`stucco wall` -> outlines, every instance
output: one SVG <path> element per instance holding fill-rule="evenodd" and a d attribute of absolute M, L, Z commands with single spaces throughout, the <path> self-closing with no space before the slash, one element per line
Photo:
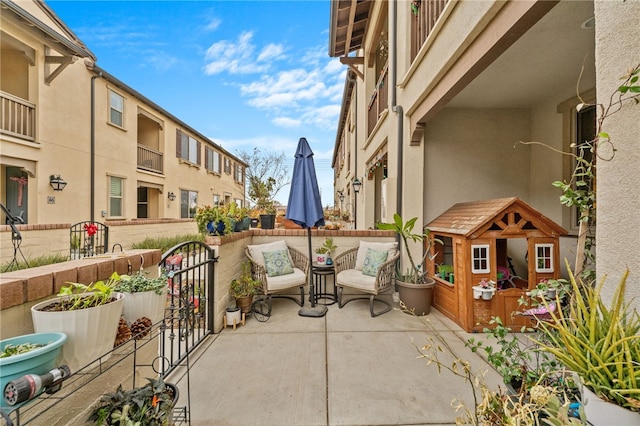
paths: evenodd
<path fill-rule="evenodd" d="M 609 133 L 617 151 L 613 161 L 599 161 L 597 173 L 598 190 L 597 195 L 597 274 L 599 278 L 608 275 L 607 283 L 604 290 L 606 298 L 610 297 L 625 268 L 629 268 L 631 272 L 627 284 L 627 297 L 635 297 L 635 306 L 640 307 L 640 217 L 638 213 L 640 180 L 638 169 L 640 162 L 640 152 L 637 147 L 640 139 L 639 105 L 627 104 L 617 113 L 606 119 L 603 130 Z M 597 101 L 608 106 L 610 96 L 620 84 L 620 78 L 630 68 L 640 63 L 640 27 L 637 20 L 640 15 L 640 1 L 613 2 L 606 0 L 595 0 L 596 36 Z"/>
<path fill-rule="evenodd" d="M 525 146 L 514 150 L 514 141 L 530 139 L 530 115 L 528 110 L 497 110 L 445 109 L 429 122 L 425 136 L 425 221 L 429 222 L 457 202 L 517 196 L 528 202 L 530 168 L 529 159 L 530 148 Z"/>

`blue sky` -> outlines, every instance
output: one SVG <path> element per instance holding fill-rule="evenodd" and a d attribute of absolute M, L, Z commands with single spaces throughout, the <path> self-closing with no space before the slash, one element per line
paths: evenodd
<path fill-rule="evenodd" d="M 293 167 L 293 153 L 300 137 L 306 137 L 312 148 L 324 206 L 333 204 L 333 174 L 331 163 L 346 69 L 337 59 L 328 57 L 329 0 L 269 1 L 143 1 L 66 1 L 48 0 L 48 4 L 97 57 L 99 66 L 233 153 L 251 151 L 253 147 L 287 153 L 290 173 Z M 275 198 L 286 205 L 289 191 L 287 186 Z"/>

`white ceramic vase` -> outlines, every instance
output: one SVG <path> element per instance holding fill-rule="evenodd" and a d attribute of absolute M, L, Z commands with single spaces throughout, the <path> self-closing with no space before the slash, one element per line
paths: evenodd
<path fill-rule="evenodd" d="M 327 255 L 323 253 L 315 253 L 315 260 L 318 265 L 325 265 L 326 263 Z"/>
<path fill-rule="evenodd" d="M 56 301 L 52 299 L 37 304 L 32 307 L 31 311 L 34 328 L 37 333 L 58 331 L 67 334 L 67 339 L 57 360 L 56 365 L 67 365 L 73 373 L 100 357 L 112 351 L 120 319 L 123 309 L 124 293 L 114 293 L 115 301 L 96 307 L 67 311 L 57 311 L 51 312 L 38 310 Z M 110 354 L 101 359 L 106 360 Z"/>

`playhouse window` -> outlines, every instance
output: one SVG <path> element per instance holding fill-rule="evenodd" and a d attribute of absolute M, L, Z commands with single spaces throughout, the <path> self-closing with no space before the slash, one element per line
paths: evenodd
<path fill-rule="evenodd" d="M 553 253 L 553 244 L 535 244 L 536 262 L 536 272 L 553 272 L 554 270 L 552 253 Z"/>
<path fill-rule="evenodd" d="M 491 247 L 487 244 L 480 245 L 472 245 L 471 247 L 472 273 L 490 273 L 489 253 L 489 249 Z"/>

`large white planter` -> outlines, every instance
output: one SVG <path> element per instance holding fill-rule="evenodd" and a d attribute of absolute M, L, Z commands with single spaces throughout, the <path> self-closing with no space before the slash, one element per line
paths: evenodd
<path fill-rule="evenodd" d="M 640 413 L 631 411 L 625 408 L 615 404 L 607 402 L 603 400 L 585 386 L 581 385 L 582 402 L 587 420 L 594 426 L 606 426 L 614 424 L 621 426 L 631 426 L 640 425 Z"/>
<path fill-rule="evenodd" d="M 73 373 L 100 357 L 108 353 L 113 347 L 118 328 L 119 320 L 123 309 L 124 293 L 114 293 L 114 297 L 118 300 L 92 308 L 69 311 L 50 312 L 38 310 L 56 301 L 53 299 L 38 303 L 31 308 L 32 317 L 34 328 L 37 333 L 58 331 L 67 334 L 67 339 L 57 360 L 56 365 L 68 365 Z M 108 356 L 102 359 L 106 360 Z"/>
<path fill-rule="evenodd" d="M 167 300 L 166 288 L 164 293 L 159 295 L 153 291 L 130 293 L 125 293 L 123 314 L 126 320 L 129 325 L 142 317 L 148 317 L 154 325 L 163 318 Z"/>

